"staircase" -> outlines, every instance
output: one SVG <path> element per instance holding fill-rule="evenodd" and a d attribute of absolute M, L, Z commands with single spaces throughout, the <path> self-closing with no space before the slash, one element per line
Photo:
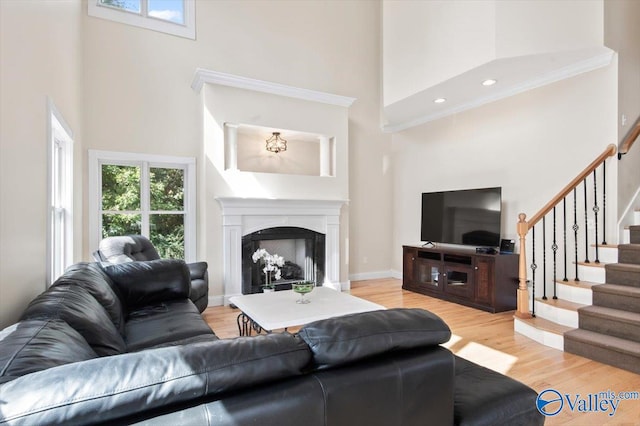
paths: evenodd
<path fill-rule="evenodd" d="M 605 284 L 592 286 L 592 305 L 577 308 L 579 328 L 564 333 L 564 350 L 568 352 L 631 371 L 640 374 L 640 226 L 629 227 L 630 243 L 618 245 L 618 262 L 605 265 Z"/>

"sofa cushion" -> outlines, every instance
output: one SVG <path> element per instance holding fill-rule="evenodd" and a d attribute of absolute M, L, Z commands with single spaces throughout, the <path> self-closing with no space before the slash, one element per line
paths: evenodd
<path fill-rule="evenodd" d="M 464 359 L 456 356 L 455 361 L 454 418 L 455 425 L 469 426 L 516 425 L 544 425 L 545 418 L 536 407 L 537 393 L 529 387 L 513 379 Z"/>
<path fill-rule="evenodd" d="M 122 297 L 117 287 L 105 273 L 97 263 L 78 263 L 69 267 L 61 277 L 52 284 L 52 286 L 61 285 L 77 285 L 86 289 L 103 307 L 122 336 L 124 333 L 125 311 L 121 301 Z"/>
<path fill-rule="evenodd" d="M 63 321 L 51 319 L 47 320 L 30 320 L 22 321 L 2 331 L 0 339 L 0 384 L 33 372 L 43 370 L 61 365 L 94 358 L 98 356 L 80 334 Z"/>
<path fill-rule="evenodd" d="M 161 259 L 150 261 L 138 261 L 104 266 L 104 270 L 117 286 L 122 294 L 125 304 L 130 309 L 176 299 L 188 299 L 190 290 L 190 273 L 184 261 L 173 259 Z"/>
<path fill-rule="evenodd" d="M 348 315 L 315 322 L 306 325 L 300 330 L 299 334 L 311 348 L 317 368 L 324 368 L 344 364 L 387 352 L 398 350 L 437 345 L 448 341 L 451 335 L 451 331 L 445 322 L 436 315 L 428 311 L 420 309 L 389 309 Z"/>
<path fill-rule="evenodd" d="M 65 365 L 32 374 L 28 377 L 21 377 L 0 386 L 0 399 L 3 403 L 0 419 L 18 424 L 95 424 L 98 412 L 100 422 L 109 423 L 138 412 L 143 408 L 147 410 L 193 400 L 204 396 L 219 395 L 302 374 L 311 357 L 308 347 L 302 340 L 287 333 L 207 342 L 142 351 Z"/>
<path fill-rule="evenodd" d="M 87 290 L 77 285 L 64 285 L 60 284 L 50 288 L 31 302 L 22 315 L 21 320 L 34 319 L 60 319 L 66 322 L 82 336 L 99 356 L 104 356 L 118 354 L 125 351 L 125 342 L 105 310 Z"/>
<path fill-rule="evenodd" d="M 128 317 L 125 327 L 125 342 L 127 346 L 127 351 L 131 352 L 201 335 L 215 335 L 211 329 L 203 319 L 195 305 L 187 299 L 168 301 L 146 306 L 131 312 Z"/>

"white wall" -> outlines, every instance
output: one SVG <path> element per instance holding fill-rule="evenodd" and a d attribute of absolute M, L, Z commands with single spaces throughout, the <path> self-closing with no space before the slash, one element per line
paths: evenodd
<path fill-rule="evenodd" d="M 530 0 L 463 0 L 429 1 L 383 0 L 384 21 L 383 32 L 384 105 L 389 106 L 435 86 L 500 59 L 511 58 L 521 60 L 525 57 L 556 52 L 567 52 L 603 46 L 604 11 L 603 0 L 548 1 Z M 435 93 L 433 98 L 447 95 Z M 480 75 L 479 80 L 492 76 Z"/>
<path fill-rule="evenodd" d="M 82 168 L 83 164 L 81 91 L 82 73 L 82 3 L 76 0 L 62 0 L 54 2 L 28 1 L 0 1 L 0 137 L 0 328 L 16 320 L 30 300 L 46 288 L 47 175 L 47 96 L 52 100 L 74 133 L 75 179 L 75 229 L 77 237 L 74 246 L 76 259 L 82 252 Z"/>
<path fill-rule="evenodd" d="M 383 4 L 383 41 L 384 105 L 389 105 L 490 61 L 496 58 L 495 44 L 496 30 L 494 1 L 478 0 L 403 1 L 385 0 Z"/>
<path fill-rule="evenodd" d="M 619 59 L 618 100 L 618 135 L 614 142 L 620 141 L 624 138 L 635 121 L 640 115 L 640 27 L 637 23 L 640 19 L 640 2 L 632 0 L 617 0 L 605 2 L 605 24 L 606 28 L 605 41 L 607 46 L 617 51 Z M 637 140 L 628 154 L 623 157 L 619 164 L 618 208 L 621 216 L 627 207 L 634 201 L 633 197 L 640 189 L 640 140 Z M 621 217 L 622 227 L 633 223 L 632 219 L 633 207 L 626 217 Z M 635 199 L 635 208 L 640 208 L 640 199 Z M 626 116 L 626 125 L 622 124 L 622 115 Z"/>
<path fill-rule="evenodd" d="M 335 182 L 339 182 L 339 196 L 350 199 L 349 206 L 343 209 L 344 252 L 343 280 L 350 273 L 389 270 L 391 264 L 390 187 L 381 159 L 390 137 L 379 130 L 380 89 L 379 84 L 380 51 L 379 40 L 380 5 L 376 2 L 348 1 L 333 2 L 247 1 L 222 1 L 197 1 L 197 40 L 193 41 L 94 18 L 86 17 L 85 46 L 85 70 L 86 148 L 197 157 L 198 177 L 198 259 L 209 261 L 211 296 L 219 295 L 222 287 L 222 230 L 215 196 L 228 195 L 229 187 L 214 178 L 208 165 L 221 160 L 222 152 L 210 146 L 205 133 L 206 118 L 205 107 L 227 111 L 232 105 L 204 104 L 208 94 L 197 94 L 189 87 L 197 67 L 309 89 L 358 98 L 348 112 L 348 145 L 343 145 L 345 152 L 336 157 L 346 165 L 338 166 Z M 317 184 L 318 177 L 301 176 L 302 182 L 295 190 L 317 191 L 316 196 L 336 197 L 335 191 L 324 183 Z M 294 191 L 273 174 L 262 174 L 264 195 Z M 314 132 L 308 125 L 298 129 L 299 124 L 265 121 L 264 125 Z M 350 252 L 367 261 L 347 264 Z M 85 258 L 93 250 L 85 239 Z M 346 162 L 350 162 L 347 177 Z"/>
<path fill-rule="evenodd" d="M 520 211 L 532 216 L 611 143 L 616 134 L 617 84 L 617 64 L 543 87 L 460 114 L 396 134 L 393 138 L 394 204 L 394 269 L 402 271 L 401 245 L 420 243 L 420 193 L 431 191 L 501 186 L 503 201 L 502 238 L 517 238 L 516 225 Z M 616 218 L 615 206 L 608 205 L 607 213 Z M 608 164 L 615 168 L 618 162 L 613 161 Z M 616 182 L 607 182 L 614 187 Z"/>

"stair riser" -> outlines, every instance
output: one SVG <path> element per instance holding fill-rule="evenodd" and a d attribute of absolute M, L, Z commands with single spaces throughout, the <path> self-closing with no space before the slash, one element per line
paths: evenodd
<path fill-rule="evenodd" d="M 640 342 L 640 323 L 629 323 L 610 318 L 602 318 L 604 317 L 590 315 L 585 312 L 579 312 L 579 328 L 592 331 L 611 336 L 618 337 L 629 340 Z"/>
<path fill-rule="evenodd" d="M 629 242 L 633 244 L 640 244 L 640 230 L 630 230 L 629 237 Z"/>
<path fill-rule="evenodd" d="M 569 335 L 564 337 L 564 348 L 565 352 L 571 353 L 610 365 L 640 374 L 640 355 L 632 355 L 611 350 L 594 345 L 572 340 Z"/>
<path fill-rule="evenodd" d="M 631 312 L 640 312 L 640 298 L 636 298 L 627 296 L 608 293 L 604 293 L 593 290 L 593 305 L 623 310 Z"/>
<path fill-rule="evenodd" d="M 578 268 L 579 277 L 578 278 L 582 281 L 586 281 L 598 283 L 605 283 L 606 273 L 605 268 L 601 267 L 596 267 L 579 265 Z M 571 276 L 570 278 L 575 278 Z"/>
<path fill-rule="evenodd" d="M 577 287 L 560 283 L 557 283 L 557 294 L 559 299 L 581 304 L 588 305 L 592 305 L 592 289 Z"/>
<path fill-rule="evenodd" d="M 560 308 L 536 301 L 536 315 L 541 318 L 543 318 L 562 325 L 574 328 L 578 328 L 578 312 Z"/>
<path fill-rule="evenodd" d="M 606 270 L 606 283 L 611 284 L 617 284 L 631 286 L 636 287 L 640 287 L 640 271 L 626 271 L 608 268 Z"/>
<path fill-rule="evenodd" d="M 632 264 L 640 264 L 640 250 L 625 248 L 620 247 L 619 251 L 618 260 L 619 263 Z"/>
<path fill-rule="evenodd" d="M 618 262 L 618 252 L 617 248 L 614 248 L 610 246 L 599 246 L 598 254 L 598 258 L 601 263 L 614 263 Z M 595 259 L 595 248 L 591 246 L 592 250 L 592 254 L 589 255 L 594 257 L 591 258 Z"/>
<path fill-rule="evenodd" d="M 514 331 L 542 344 L 562 351 L 564 346 L 563 339 L 563 335 L 544 330 L 541 330 L 531 326 L 521 321 L 516 318 L 514 322 Z"/>

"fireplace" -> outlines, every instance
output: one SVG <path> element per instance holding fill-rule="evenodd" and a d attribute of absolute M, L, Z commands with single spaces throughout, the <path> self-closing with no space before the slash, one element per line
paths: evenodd
<path fill-rule="evenodd" d="M 224 303 L 227 304 L 230 297 L 243 294 L 243 237 L 260 231 L 278 228 L 296 228 L 324 235 L 324 259 L 320 260 L 323 247 L 316 242 L 315 279 L 317 284 L 340 290 L 343 285 L 340 281 L 340 215 L 344 200 L 302 200 L 280 199 L 258 199 L 231 197 L 216 197 L 222 209 L 224 285 Z M 298 240 L 307 238 L 297 236 L 293 238 L 277 238 L 284 240 Z M 278 239 L 268 239 L 265 243 L 270 244 Z M 276 251 L 272 254 L 283 254 Z"/>
<path fill-rule="evenodd" d="M 281 278 L 271 282 L 276 285 L 276 290 L 291 289 L 291 284 L 301 281 L 313 281 L 319 286 L 324 282 L 325 255 L 325 235 L 308 229 L 296 227 L 275 227 L 257 231 L 242 237 L 242 293 L 247 294 L 259 292 L 265 283 L 265 276 L 260 262 L 254 263 L 252 259 L 253 253 L 260 248 L 266 249 L 270 254 L 278 254 L 284 258 L 285 263 L 281 270 Z"/>

